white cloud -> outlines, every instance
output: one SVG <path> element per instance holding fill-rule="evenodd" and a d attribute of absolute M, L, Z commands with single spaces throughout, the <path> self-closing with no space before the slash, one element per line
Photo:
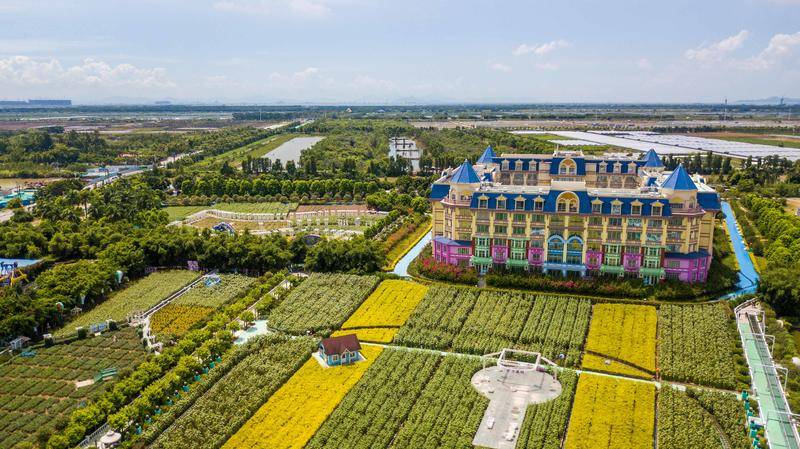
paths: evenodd
<path fill-rule="evenodd" d="M 212 5 L 216 10 L 250 15 L 254 14 L 261 15 L 284 15 L 288 13 L 297 16 L 307 18 L 317 18 L 326 16 L 331 13 L 331 8 L 326 0 L 221 0 L 216 2 Z"/>
<path fill-rule="evenodd" d="M 652 65 L 651 61 L 647 58 L 642 58 L 637 61 L 637 67 L 641 70 L 648 70 L 652 69 Z"/>
<path fill-rule="evenodd" d="M 702 63 L 717 62 L 723 60 L 727 55 L 735 50 L 739 49 L 747 38 L 750 33 L 746 30 L 742 30 L 737 34 L 726 38 L 710 45 L 702 45 L 696 48 L 687 50 L 684 55 L 687 59 L 697 61 Z"/>
<path fill-rule="evenodd" d="M 742 68 L 750 70 L 764 70 L 769 69 L 778 64 L 788 56 L 790 56 L 794 53 L 795 47 L 800 46 L 800 31 L 793 34 L 776 34 L 771 38 L 767 47 L 756 56 L 743 61 L 739 64 Z"/>
<path fill-rule="evenodd" d="M 541 56 L 552 52 L 560 48 L 569 47 L 571 44 L 565 40 L 560 39 L 539 45 L 535 45 L 521 44 L 511 52 L 514 56 L 519 56 L 531 53 Z"/>
<path fill-rule="evenodd" d="M 539 63 L 535 65 L 538 68 L 544 70 L 557 70 L 559 67 L 559 65 L 555 63 L 551 62 L 548 62 L 544 63 Z"/>
<path fill-rule="evenodd" d="M 490 69 L 495 71 L 508 72 L 512 71 L 512 69 L 510 66 L 500 63 L 490 63 L 489 66 Z"/>
<path fill-rule="evenodd" d="M 0 58 L 0 82 L 20 86 L 35 86 L 52 85 L 66 88 L 79 86 L 105 88 L 112 87 L 130 87 L 157 88 L 171 87 L 175 84 L 168 78 L 163 68 L 140 68 L 128 63 L 111 65 L 103 61 L 88 58 L 76 65 L 64 67 L 58 59 L 40 60 L 34 59 L 27 56 L 14 56 L 6 58 Z"/>

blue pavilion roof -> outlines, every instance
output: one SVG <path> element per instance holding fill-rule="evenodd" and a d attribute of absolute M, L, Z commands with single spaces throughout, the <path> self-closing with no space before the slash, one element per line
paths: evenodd
<path fill-rule="evenodd" d="M 676 190 L 696 190 L 698 189 L 681 163 L 670 175 L 660 187 Z"/>
<path fill-rule="evenodd" d="M 450 186 L 446 184 L 433 184 L 431 187 L 431 192 L 429 198 L 436 200 L 440 200 L 446 197 L 449 192 Z"/>
<path fill-rule="evenodd" d="M 659 168 L 664 167 L 663 163 L 654 149 L 649 149 L 645 154 L 641 160 L 645 162 L 643 167 L 654 168 Z"/>
<path fill-rule="evenodd" d="M 492 163 L 494 157 L 495 159 L 496 155 L 491 145 L 489 145 L 478 160 L 477 163 L 481 164 L 485 164 Z"/>
<path fill-rule="evenodd" d="M 465 160 L 462 164 L 453 174 L 451 180 L 452 183 L 459 183 L 463 184 L 476 183 L 480 183 L 480 180 L 477 174 L 468 160 Z"/>

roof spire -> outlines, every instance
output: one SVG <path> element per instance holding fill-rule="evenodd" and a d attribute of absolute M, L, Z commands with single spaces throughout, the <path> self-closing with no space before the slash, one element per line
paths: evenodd
<path fill-rule="evenodd" d="M 690 176 L 681 163 L 669 176 L 662 184 L 660 187 L 675 190 L 697 190 L 697 188 Z"/>
<path fill-rule="evenodd" d="M 649 168 L 663 168 L 664 166 L 660 158 L 654 149 L 650 149 L 644 155 L 641 160 L 645 161 L 644 167 Z"/>
<path fill-rule="evenodd" d="M 463 163 L 456 169 L 451 178 L 451 183 L 459 183 L 463 184 L 480 183 L 480 180 L 477 174 L 473 168 L 471 164 L 466 158 Z"/>
<path fill-rule="evenodd" d="M 493 163 L 493 158 L 497 156 L 496 155 L 491 145 L 489 145 L 477 161 L 477 163 L 482 164 L 486 164 Z"/>

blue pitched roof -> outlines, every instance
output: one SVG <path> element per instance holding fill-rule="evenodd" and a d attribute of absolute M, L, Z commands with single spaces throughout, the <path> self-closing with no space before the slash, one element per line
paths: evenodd
<path fill-rule="evenodd" d="M 477 174 L 468 160 L 465 160 L 462 164 L 453 174 L 451 180 L 452 183 L 460 183 L 464 184 L 475 183 L 480 183 L 480 180 Z"/>
<path fill-rule="evenodd" d="M 433 241 L 439 243 L 447 245 L 470 246 L 472 242 L 468 240 L 455 240 L 445 237 L 441 236 L 433 237 Z"/>
<path fill-rule="evenodd" d="M 446 184 L 433 184 L 431 187 L 431 192 L 429 198 L 436 200 L 440 200 L 446 197 L 449 192 L 450 186 Z"/>
<path fill-rule="evenodd" d="M 493 158 L 497 157 L 496 156 L 491 145 L 489 145 L 478 160 L 477 163 L 484 164 L 492 163 L 493 162 Z"/>
<path fill-rule="evenodd" d="M 663 163 L 654 149 L 649 149 L 645 154 L 641 160 L 645 162 L 643 166 L 650 168 L 657 168 L 664 167 Z"/>
<path fill-rule="evenodd" d="M 696 190 L 698 189 L 681 163 L 670 175 L 664 182 L 661 187 L 676 190 Z"/>
<path fill-rule="evenodd" d="M 703 249 L 693 252 L 686 253 L 670 252 L 665 252 L 664 255 L 665 258 L 676 259 L 690 260 L 704 258 L 709 256 L 708 250 Z"/>

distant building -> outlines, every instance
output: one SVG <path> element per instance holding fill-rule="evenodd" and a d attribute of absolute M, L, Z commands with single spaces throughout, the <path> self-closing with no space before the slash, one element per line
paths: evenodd
<path fill-rule="evenodd" d="M 420 168 L 420 162 L 421 150 L 416 146 L 416 142 L 405 137 L 391 137 L 389 144 L 389 157 L 402 158 L 410 161 L 411 163 L 413 172 L 418 172 Z"/>
<path fill-rule="evenodd" d="M 459 168 L 446 170 L 433 185 L 430 198 L 433 216 L 433 255 L 437 261 L 473 266 L 482 273 L 494 268 L 503 268 L 562 273 L 576 272 L 582 275 L 603 274 L 636 277 L 651 285 L 666 278 L 687 282 L 705 282 L 711 264 L 715 215 L 720 209 L 719 195 L 698 176 L 690 176 L 682 165 L 668 173 L 655 151 L 651 150 L 640 158 L 619 154 L 585 157 L 581 151 L 558 151 L 553 154 L 505 154 L 498 157 L 489 146 L 475 165 L 465 161 Z"/>
<path fill-rule="evenodd" d="M 323 339 L 320 343 L 318 348 L 320 357 L 324 360 L 328 366 L 334 366 L 350 364 L 358 361 L 362 358 L 360 353 L 361 347 L 358 339 L 355 334 L 342 335 L 342 336 Z"/>

